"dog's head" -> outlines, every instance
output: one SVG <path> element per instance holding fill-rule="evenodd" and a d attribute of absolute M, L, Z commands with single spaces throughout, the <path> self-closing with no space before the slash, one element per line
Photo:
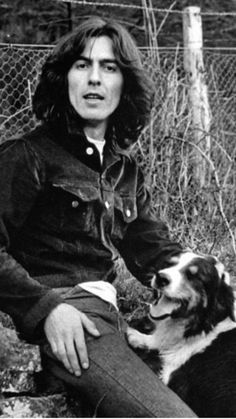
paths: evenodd
<path fill-rule="evenodd" d="M 217 257 L 197 255 L 191 252 L 184 252 L 170 260 L 170 266 L 159 271 L 157 275 L 152 279 L 152 287 L 157 290 L 158 298 L 150 307 L 150 316 L 153 320 L 157 320 L 169 316 L 175 319 L 186 319 L 186 327 L 185 336 L 195 335 L 203 331 L 208 332 L 218 323 L 228 317 L 234 320 L 234 298 L 232 289 L 229 284 L 229 275 L 225 270 L 223 264 L 219 262 Z"/>

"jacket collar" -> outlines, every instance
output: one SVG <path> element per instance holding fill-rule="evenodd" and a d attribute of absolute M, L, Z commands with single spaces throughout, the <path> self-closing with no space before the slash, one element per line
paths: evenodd
<path fill-rule="evenodd" d="M 122 150 L 118 145 L 116 140 L 116 136 L 114 128 L 110 128 L 107 133 L 105 138 L 106 142 L 104 149 L 104 158 L 103 165 L 101 166 L 99 154 L 95 146 L 88 141 L 81 126 L 81 120 L 73 113 L 69 112 L 65 114 L 64 122 L 62 119 L 59 123 L 51 125 L 51 128 L 54 133 L 54 137 L 56 142 L 74 156 L 93 170 L 101 172 L 105 171 L 107 169 L 122 158 L 122 155 L 128 155 L 127 151 Z M 88 154 L 88 150 L 94 149 L 93 150 L 92 154 Z"/>

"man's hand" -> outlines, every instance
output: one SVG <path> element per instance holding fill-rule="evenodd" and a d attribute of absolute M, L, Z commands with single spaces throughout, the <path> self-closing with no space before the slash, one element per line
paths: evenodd
<path fill-rule="evenodd" d="M 89 333 L 95 337 L 99 337 L 100 334 L 95 325 L 86 315 L 69 304 L 62 303 L 53 309 L 46 319 L 44 326 L 45 333 L 51 347 L 53 353 L 64 365 L 70 372 L 78 376 L 81 376 L 81 367 L 86 370 L 89 366 L 89 363 L 87 351 L 84 334 L 84 329 Z"/>

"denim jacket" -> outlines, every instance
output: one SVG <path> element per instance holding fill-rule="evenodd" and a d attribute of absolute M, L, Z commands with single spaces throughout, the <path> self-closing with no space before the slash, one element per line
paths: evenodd
<path fill-rule="evenodd" d="M 152 270 L 161 268 L 170 254 L 180 252 L 180 245 L 169 241 L 167 227 L 153 215 L 150 203 L 150 196 L 141 171 L 134 159 L 125 153 L 115 149 L 112 142 L 106 144 L 104 154 L 104 163 L 101 168 L 96 150 L 80 132 L 76 137 L 72 135 L 62 135 L 43 124 L 30 133 L 19 138 L 7 141 L 0 146 L 0 309 L 11 315 L 23 339 L 34 341 L 37 327 L 55 306 L 63 301 L 55 289 L 61 287 L 71 287 L 84 281 L 103 280 L 112 282 L 115 277 L 115 262 L 119 253 L 133 275 L 145 283 L 145 274 Z"/>

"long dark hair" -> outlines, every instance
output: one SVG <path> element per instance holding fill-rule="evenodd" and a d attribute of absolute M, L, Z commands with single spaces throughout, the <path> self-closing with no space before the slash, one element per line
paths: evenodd
<path fill-rule="evenodd" d="M 41 76 L 33 98 L 33 111 L 38 119 L 47 122 L 58 122 L 61 118 L 65 117 L 65 112 L 73 112 L 72 106 L 69 103 L 67 77 L 68 71 L 84 50 L 89 39 L 93 37 L 107 36 L 112 40 L 114 54 L 123 75 L 124 81 L 123 91 L 119 105 L 110 118 L 110 122 L 116 135 L 117 141 L 120 147 L 126 148 L 136 141 L 140 132 L 146 124 L 149 118 L 152 105 L 153 89 L 151 82 L 142 65 L 139 51 L 136 44 L 131 36 L 125 28 L 117 22 L 98 17 L 93 17 L 82 23 L 78 28 L 61 39 L 47 59 L 43 66 Z"/>

